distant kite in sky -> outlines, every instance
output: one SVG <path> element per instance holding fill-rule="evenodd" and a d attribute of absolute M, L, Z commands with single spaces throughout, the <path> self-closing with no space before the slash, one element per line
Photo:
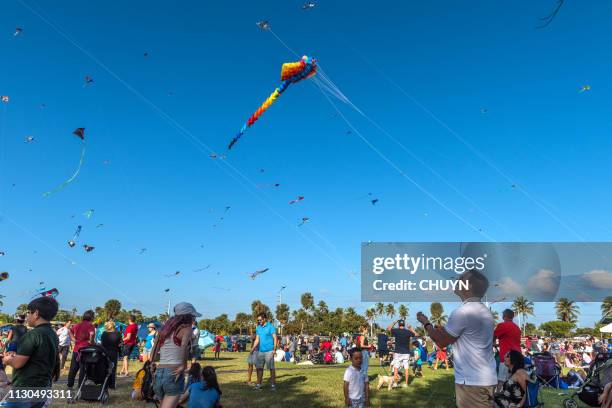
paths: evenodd
<path fill-rule="evenodd" d="M 25 143 L 31 143 L 35 141 L 33 140 L 35 140 L 33 136 L 27 136 L 24 140 Z"/>
<path fill-rule="evenodd" d="M 258 270 L 250 274 L 249 275 L 250 278 L 254 280 L 257 276 L 266 272 L 270 269 L 268 268 L 263 268 L 265 269 Z"/>
<path fill-rule="evenodd" d="M 16 27 L 15 31 L 13 35 L 16 36 L 20 35 L 23 31 L 23 29 L 19 27 Z"/>
<path fill-rule="evenodd" d="M 228 149 L 231 149 L 237 141 L 241 138 L 248 128 L 254 124 L 259 118 L 276 100 L 290 85 L 311 77 L 316 74 L 317 68 L 317 62 L 314 58 L 303 56 L 299 62 L 286 63 L 282 65 L 281 72 L 281 83 L 268 98 L 252 115 L 243 126 L 237 135 L 231 141 L 228 146 Z"/>
<path fill-rule="evenodd" d="M 8 103 L 10 101 L 10 97 L 6 95 L 2 95 L 1 97 L 0 95 L 0 100 L 4 103 Z"/>
<path fill-rule="evenodd" d="M 586 85 L 582 86 L 579 92 L 581 93 L 586 92 L 591 90 L 591 86 L 589 85 Z"/>
<path fill-rule="evenodd" d="M 481 108 L 480 111 L 480 113 L 484 115 L 488 113 L 488 109 L 486 108 Z"/>
<path fill-rule="evenodd" d="M 301 223 L 297 225 L 300 226 L 301 226 L 308 222 L 311 219 L 308 217 L 303 217 Z"/>
<path fill-rule="evenodd" d="M 308 10 L 314 8 L 316 5 L 317 4 L 313 1 L 307 1 L 302 5 L 302 9 L 304 10 Z"/>
<path fill-rule="evenodd" d="M 378 203 L 379 199 L 378 198 L 374 198 L 376 199 L 373 199 L 370 201 L 372 205 L 376 205 Z"/>
<path fill-rule="evenodd" d="M 540 21 L 542 21 L 542 25 L 535 27 L 538 29 L 544 28 L 546 27 L 553 21 L 563 5 L 565 0 L 557 0 L 557 5 L 553 11 L 547 16 L 543 18 L 540 18 Z"/>
<path fill-rule="evenodd" d="M 94 79 L 90 76 L 85 76 L 84 79 L 84 87 L 90 84 L 94 83 Z"/>
<path fill-rule="evenodd" d="M 143 55 L 144 57 L 148 57 L 149 56 L 148 52 L 144 52 Z"/>
<path fill-rule="evenodd" d="M 105 225 L 101 223 L 97 225 L 96 228 L 101 228 Z"/>
<path fill-rule="evenodd" d="M 270 30 L 271 28 L 271 27 L 270 23 L 266 20 L 262 21 L 260 21 L 255 24 L 261 29 L 264 30 Z"/>
<path fill-rule="evenodd" d="M 299 196 L 295 199 L 290 201 L 289 203 L 290 205 L 293 204 L 297 203 L 303 200 L 304 200 L 305 197 L 303 196 Z"/>
<path fill-rule="evenodd" d="M 194 270 L 194 272 L 198 272 L 206 270 L 210 268 L 211 266 L 211 264 L 209 264 L 205 267 Z"/>
<path fill-rule="evenodd" d="M 54 288 L 49 290 L 44 290 L 34 295 L 33 300 L 34 298 L 43 297 L 47 297 L 56 298 L 59 294 L 59 293 L 58 289 Z"/>
<path fill-rule="evenodd" d="M 171 290 L 168 288 L 163 291 L 166 293 L 167 293 Z"/>
<path fill-rule="evenodd" d="M 144 254 L 147 250 L 147 248 L 142 248 L 139 250 L 139 254 L 141 255 Z"/>
<path fill-rule="evenodd" d="M 76 245 L 76 241 L 78 240 L 82 227 L 81 225 L 78 225 L 74 235 L 72 239 L 68 241 L 68 246 L 72 248 Z"/>
<path fill-rule="evenodd" d="M 180 275 L 181 272 L 179 271 L 177 271 L 172 274 L 164 275 L 167 277 L 174 277 Z"/>
<path fill-rule="evenodd" d="M 224 155 L 219 155 L 215 153 L 213 153 L 208 156 L 213 159 L 213 160 L 218 158 L 222 160 L 226 159 L 226 156 Z"/>
<path fill-rule="evenodd" d="M 86 218 L 90 219 L 93 215 L 95 210 L 94 209 L 90 209 L 88 210 L 84 213 L 83 214 Z"/>
<path fill-rule="evenodd" d="M 80 172 L 82 166 L 84 162 L 85 154 L 86 150 L 85 133 L 85 128 L 77 128 L 71 133 L 81 139 L 82 145 L 81 155 L 78 166 L 76 170 L 71 177 L 54 189 L 44 193 L 42 197 L 46 197 L 55 192 L 59 191 L 69 184 L 74 181 Z"/>
<path fill-rule="evenodd" d="M 1 272 L 0 275 L 0 281 L 3 281 L 8 279 L 9 277 L 9 273 L 7 272 Z"/>
<path fill-rule="evenodd" d="M 264 184 L 258 185 L 258 188 L 262 189 L 265 188 L 276 188 L 280 187 L 280 183 L 273 183 L 271 184 Z"/>
<path fill-rule="evenodd" d="M 94 250 L 96 248 L 93 246 L 89 246 L 91 245 L 84 244 L 83 247 L 86 252 L 90 252 Z"/>
<path fill-rule="evenodd" d="M 0 251 L 0 257 L 3 256 L 5 256 L 5 252 L 4 251 Z"/>

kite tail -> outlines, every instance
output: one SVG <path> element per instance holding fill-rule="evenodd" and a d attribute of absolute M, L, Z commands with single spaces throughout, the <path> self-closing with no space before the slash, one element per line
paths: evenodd
<path fill-rule="evenodd" d="M 284 81 L 280 86 L 273 91 L 273 92 L 266 100 L 252 115 L 243 126 L 239 132 L 231 141 L 228 147 L 231 150 L 234 144 L 239 140 L 249 127 L 253 125 L 259 118 L 276 100 L 287 88 L 291 82 L 289 81 Z"/>
<path fill-rule="evenodd" d="M 84 163 L 86 148 L 86 144 L 84 141 L 81 153 L 80 160 L 78 166 L 76 170 L 72 176 L 57 187 L 47 192 L 43 193 L 43 197 L 47 197 L 52 194 L 61 190 L 76 179 L 79 174 L 82 167 Z"/>

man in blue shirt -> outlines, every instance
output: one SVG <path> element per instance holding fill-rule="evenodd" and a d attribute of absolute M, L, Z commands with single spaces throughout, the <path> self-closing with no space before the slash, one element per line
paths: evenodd
<path fill-rule="evenodd" d="M 267 321 L 267 316 L 263 313 L 259 313 L 257 317 L 256 339 L 253 345 L 253 350 L 258 346 L 258 352 L 256 360 L 257 378 L 257 383 L 254 389 L 257 390 L 261 390 L 261 386 L 263 375 L 264 366 L 267 366 L 270 371 L 270 376 L 271 390 L 275 392 L 275 378 L 274 357 L 278 344 L 278 340 L 275 327 L 271 323 Z"/>

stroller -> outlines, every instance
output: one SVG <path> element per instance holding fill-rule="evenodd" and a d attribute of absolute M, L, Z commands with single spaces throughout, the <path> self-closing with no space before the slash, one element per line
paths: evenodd
<path fill-rule="evenodd" d="M 532 359 L 537 378 L 542 384 L 545 387 L 550 387 L 559 388 L 559 381 L 561 370 L 553 356 L 549 354 L 535 354 Z"/>
<path fill-rule="evenodd" d="M 81 349 L 79 352 L 80 375 L 79 373 L 79 387 L 73 398 L 72 403 L 79 399 L 91 401 L 99 401 L 104 404 L 109 402 L 108 384 L 111 374 L 115 368 L 113 363 L 108 356 L 104 348 L 97 345 L 93 345 Z"/>
<path fill-rule="evenodd" d="M 612 381 L 612 358 L 609 354 L 599 353 L 591 364 L 587 377 L 583 384 L 579 387 L 577 391 L 568 398 L 563 401 L 563 408 L 577 408 L 578 404 L 574 398 L 577 396 L 584 403 L 592 407 L 599 407 L 598 397 L 603 391 L 605 384 Z"/>

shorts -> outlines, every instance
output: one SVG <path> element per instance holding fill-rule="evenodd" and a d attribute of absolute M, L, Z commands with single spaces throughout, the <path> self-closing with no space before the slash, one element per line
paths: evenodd
<path fill-rule="evenodd" d="M 349 404 L 348 408 L 364 408 L 365 406 L 365 400 L 363 397 L 359 399 L 349 399 Z"/>
<path fill-rule="evenodd" d="M 256 365 L 258 352 L 256 351 L 252 352 L 254 353 L 249 353 L 248 357 L 247 358 L 247 363 L 250 365 Z"/>
<path fill-rule="evenodd" d="M 393 359 L 391 363 L 391 366 L 398 369 L 402 366 L 403 366 L 404 370 L 408 370 L 410 365 L 410 354 L 401 354 L 395 353 Z"/>
<path fill-rule="evenodd" d="M 150 357 L 152 349 L 150 348 L 144 348 L 143 351 L 142 355 L 145 357 Z"/>
<path fill-rule="evenodd" d="M 133 351 L 136 346 L 136 344 L 126 345 L 128 344 L 122 346 L 122 357 L 130 357 Z"/>
<path fill-rule="evenodd" d="M 184 381 L 185 383 L 184 375 L 179 375 L 178 379 L 175 378 L 172 368 L 157 368 L 155 374 L 153 387 L 156 395 L 160 400 L 164 398 L 164 396 L 176 396 L 181 395 L 184 389 Z"/>
<path fill-rule="evenodd" d="M 67 357 L 70 350 L 70 345 L 65 345 L 67 346 L 59 346 L 58 351 L 58 353 L 62 356 L 65 361 Z"/>
<path fill-rule="evenodd" d="M 274 364 L 274 354 L 276 354 L 272 351 L 264 352 L 259 351 L 257 354 L 256 359 L 256 368 L 259 369 L 264 369 L 264 365 L 265 366 L 270 370 L 274 370 L 275 369 Z"/>
<path fill-rule="evenodd" d="M 498 381 L 500 382 L 504 382 L 508 379 L 509 375 L 507 366 L 503 363 L 500 363 L 498 368 L 497 377 Z"/>
<path fill-rule="evenodd" d="M 474 386 L 455 383 L 456 404 L 458 408 L 491 408 L 494 403 L 493 395 L 495 386 Z"/>

